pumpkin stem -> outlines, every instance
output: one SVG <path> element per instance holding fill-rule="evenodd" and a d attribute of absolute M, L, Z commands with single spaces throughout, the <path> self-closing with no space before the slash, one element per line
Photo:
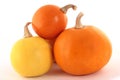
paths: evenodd
<path fill-rule="evenodd" d="M 32 37 L 32 34 L 29 32 L 28 27 L 32 22 L 27 22 L 25 26 L 24 27 L 24 38 Z"/>
<path fill-rule="evenodd" d="M 68 9 L 71 8 L 74 10 L 76 10 L 77 6 L 76 6 L 72 4 L 69 4 L 65 6 L 60 9 L 62 12 L 66 14 Z"/>
<path fill-rule="evenodd" d="M 83 26 L 80 20 L 81 20 L 81 19 L 84 14 L 81 12 L 80 12 L 77 17 L 76 19 L 76 23 L 75 28 L 83 28 Z"/>

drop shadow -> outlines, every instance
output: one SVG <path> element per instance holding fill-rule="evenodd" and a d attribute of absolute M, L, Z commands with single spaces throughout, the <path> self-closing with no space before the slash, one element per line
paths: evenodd
<path fill-rule="evenodd" d="M 55 63 L 54 62 L 52 69 L 45 75 L 50 76 L 70 76 L 68 74 L 61 70 L 59 66 Z"/>

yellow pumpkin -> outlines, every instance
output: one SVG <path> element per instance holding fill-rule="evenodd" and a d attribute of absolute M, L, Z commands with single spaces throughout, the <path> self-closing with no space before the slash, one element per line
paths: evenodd
<path fill-rule="evenodd" d="M 44 74 L 48 72 L 50 70 L 52 63 L 52 55 L 49 43 L 45 40 L 43 38 L 37 37 L 32 37 L 32 36 L 29 32 L 27 26 L 31 23 L 27 23 L 25 27 L 25 36 L 26 34 L 25 38 L 18 40 L 14 45 L 11 52 L 11 61 L 12 65 L 16 72 L 17 72 L 21 75 L 27 77 L 39 76 Z M 27 35 L 26 33 L 27 30 Z"/>

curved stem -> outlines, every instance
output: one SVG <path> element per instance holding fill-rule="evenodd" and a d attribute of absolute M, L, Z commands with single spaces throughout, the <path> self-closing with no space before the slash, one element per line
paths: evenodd
<path fill-rule="evenodd" d="M 25 26 L 24 27 L 24 38 L 32 37 L 32 34 L 29 32 L 28 27 L 32 22 L 27 22 Z"/>
<path fill-rule="evenodd" d="M 83 26 L 80 20 L 81 20 L 81 19 L 84 14 L 81 12 L 80 12 L 77 17 L 76 19 L 76 23 L 75 28 L 83 28 Z"/>
<path fill-rule="evenodd" d="M 68 9 L 71 8 L 74 10 L 76 10 L 77 6 L 72 4 L 69 4 L 65 6 L 60 9 L 62 12 L 66 14 Z"/>

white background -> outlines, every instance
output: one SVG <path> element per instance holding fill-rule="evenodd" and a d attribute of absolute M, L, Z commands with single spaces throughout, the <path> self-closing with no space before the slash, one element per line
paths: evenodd
<path fill-rule="evenodd" d="M 90 80 L 120 80 L 120 68 L 119 70 L 120 64 L 120 58 L 119 60 L 120 54 L 120 4 L 119 0 L 0 0 L 0 80 L 64 80 Z M 83 12 L 84 13 L 84 17 L 82 19 L 82 23 L 86 25 L 93 25 L 99 28 L 106 33 L 112 44 L 113 50 L 113 54 L 110 61 L 102 70 L 97 73 L 85 76 L 71 76 L 60 71 L 59 70 L 57 71 L 56 65 L 53 71 L 52 71 L 45 75 L 40 77 L 34 78 L 24 78 L 16 73 L 11 66 L 10 59 L 9 59 L 12 46 L 15 42 L 23 37 L 23 30 L 25 23 L 32 20 L 32 17 L 34 13 L 37 9 L 46 4 L 52 4 L 57 5 L 60 7 L 62 7 L 67 4 L 74 4 L 78 7 L 76 12 L 71 9 L 67 12 L 68 20 L 67 28 L 72 27 L 75 25 L 75 19 L 79 12 Z M 33 34 L 36 35 L 32 29 L 33 28 L 30 29 Z"/>

